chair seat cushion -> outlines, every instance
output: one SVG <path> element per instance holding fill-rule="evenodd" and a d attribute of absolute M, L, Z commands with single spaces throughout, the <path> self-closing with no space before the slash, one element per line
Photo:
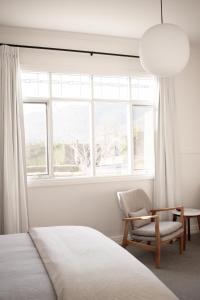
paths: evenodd
<path fill-rule="evenodd" d="M 159 239 L 162 241 L 169 241 L 175 239 L 179 236 L 183 234 L 184 232 L 184 230 L 181 226 L 181 228 L 174 232 L 168 235 L 164 236 L 163 236 Z M 132 240 L 134 240 L 142 242 L 149 242 L 149 241 L 154 243 L 156 241 L 156 237 L 154 235 L 153 237 L 149 236 L 132 235 Z"/>
<path fill-rule="evenodd" d="M 163 221 L 159 222 L 160 231 L 160 235 L 161 237 L 172 234 L 172 233 L 176 231 L 182 227 L 182 223 L 178 222 L 166 221 Z M 135 235 L 150 237 L 155 237 L 155 222 L 151 222 L 150 224 L 142 226 L 142 227 L 135 229 L 134 229 L 132 233 Z"/>

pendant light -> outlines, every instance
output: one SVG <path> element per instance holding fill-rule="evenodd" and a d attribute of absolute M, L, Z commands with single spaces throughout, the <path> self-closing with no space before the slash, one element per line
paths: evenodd
<path fill-rule="evenodd" d="M 148 29 L 144 34 L 140 42 L 139 52 L 140 58 L 141 63 L 143 67 L 147 72 L 160 77 L 166 77 L 173 76 L 177 74 L 183 70 L 187 63 L 189 59 L 190 50 L 189 41 L 187 36 L 184 31 L 175 24 L 163 23 L 163 17 L 162 0 L 160 1 L 161 8 L 161 24 L 156 25 Z"/>

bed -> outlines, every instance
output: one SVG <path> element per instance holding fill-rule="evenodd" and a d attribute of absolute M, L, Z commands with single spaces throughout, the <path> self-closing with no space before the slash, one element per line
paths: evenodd
<path fill-rule="evenodd" d="M 56 227 L 49 227 L 33 228 L 26 234 L 5 235 L 0 237 L 0 299 L 5 300 L 113 300 L 177 300 L 176 296 L 148 269 L 134 257 L 117 244 L 99 232 L 89 227 L 77 226 L 58 226 Z"/>

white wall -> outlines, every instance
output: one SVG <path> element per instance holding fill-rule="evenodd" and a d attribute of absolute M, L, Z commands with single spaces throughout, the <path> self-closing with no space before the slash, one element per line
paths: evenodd
<path fill-rule="evenodd" d="M 196 45 L 195 47 L 194 44 L 191 50 L 191 55 L 189 63 L 185 70 L 175 79 L 176 88 L 177 110 L 177 114 L 179 129 L 180 151 L 181 172 L 182 192 L 182 197 L 184 205 L 188 207 L 200 208 L 200 46 Z"/>
<path fill-rule="evenodd" d="M 117 236 L 121 234 L 121 224 L 119 211 L 116 198 L 116 191 L 139 187 L 145 189 L 152 199 L 153 181 L 149 179 L 132 181 L 128 180 L 120 181 L 64 185 L 57 186 L 29 187 L 29 204 L 30 222 L 32 226 L 39 226 L 69 224 L 87 225 L 98 229 L 109 236 Z M 200 120 L 200 103 L 199 98 L 200 76 L 200 49 L 197 45 L 192 47 L 190 62 L 184 72 L 176 78 L 177 119 L 179 127 L 180 145 L 181 176 L 182 186 L 182 198 L 185 205 L 192 207 L 200 207 L 200 140 L 199 136 Z M 133 54 L 138 54 L 138 41 L 133 39 L 118 38 L 93 35 L 67 33 L 61 32 L 0 27 L 0 42 L 7 42 L 58 47 L 103 51 Z M 124 74 L 131 73 L 132 70 L 141 71 L 138 61 L 131 59 L 104 57 L 77 56 L 61 53 L 48 53 L 41 51 L 22 50 L 20 53 L 21 62 L 24 68 L 32 68 L 35 66 L 41 69 L 47 68 L 50 70 L 62 69 L 60 70 L 71 70 L 76 67 L 89 72 L 95 70 L 99 73 L 110 73 L 114 74 L 119 73 Z"/>
<path fill-rule="evenodd" d="M 121 218 L 117 202 L 116 192 L 122 190 L 134 188 L 143 188 L 151 198 L 152 196 L 152 180 L 147 180 L 145 181 L 121 181 L 84 184 L 55 186 L 49 187 L 35 187 L 29 188 L 29 199 L 30 221 L 33 226 L 62 225 L 82 225 L 91 226 L 101 231 L 109 236 L 115 237 L 120 235 L 122 229 L 121 222 Z"/>

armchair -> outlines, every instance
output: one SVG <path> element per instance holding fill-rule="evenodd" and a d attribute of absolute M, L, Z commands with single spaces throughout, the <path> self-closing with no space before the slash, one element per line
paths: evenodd
<path fill-rule="evenodd" d="M 123 217 L 124 226 L 124 230 L 122 244 L 123 247 L 130 245 L 138 246 L 144 249 L 155 252 L 155 264 L 158 269 L 160 266 L 160 260 L 161 246 L 170 242 L 175 239 L 179 239 L 179 250 L 181 255 L 183 253 L 184 237 L 184 226 L 183 207 L 169 208 L 155 209 L 151 209 L 151 204 L 150 200 L 146 194 L 143 190 L 138 189 L 136 190 L 130 190 L 122 192 L 117 193 L 119 204 Z M 170 211 L 176 209 L 180 211 L 180 222 L 166 221 L 160 221 L 159 215 L 156 213 Z"/>

